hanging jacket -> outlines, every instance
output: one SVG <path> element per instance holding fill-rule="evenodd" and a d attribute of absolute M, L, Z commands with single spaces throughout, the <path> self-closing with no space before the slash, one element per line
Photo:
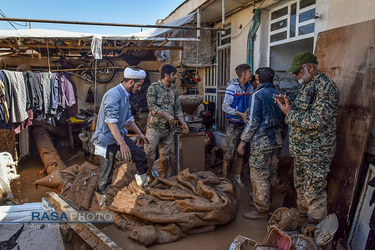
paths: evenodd
<path fill-rule="evenodd" d="M 43 101 L 43 97 L 41 89 L 41 86 L 38 79 L 37 74 L 30 71 L 23 72 L 23 74 L 25 79 L 26 87 L 28 90 L 28 99 L 30 103 L 30 108 L 34 110 L 42 110 Z"/>

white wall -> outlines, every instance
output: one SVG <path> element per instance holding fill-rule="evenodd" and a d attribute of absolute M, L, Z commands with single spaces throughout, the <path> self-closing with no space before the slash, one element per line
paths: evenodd
<path fill-rule="evenodd" d="M 231 23 L 231 58 L 230 79 L 237 77 L 235 70 L 236 66 L 240 64 L 246 63 L 247 53 L 247 39 L 251 20 L 253 16 L 252 7 L 248 7 L 225 19 L 226 24 Z"/>
<path fill-rule="evenodd" d="M 327 24 L 326 29 L 331 29 L 370 20 L 375 19 L 375 0 L 329 0 L 329 8 Z"/>
<path fill-rule="evenodd" d="M 181 7 L 177 9 L 173 12 L 167 17 L 163 20 L 163 23 L 167 23 L 187 15 L 199 7 L 204 3 L 207 1 L 205 0 L 190 0 L 186 2 Z"/>

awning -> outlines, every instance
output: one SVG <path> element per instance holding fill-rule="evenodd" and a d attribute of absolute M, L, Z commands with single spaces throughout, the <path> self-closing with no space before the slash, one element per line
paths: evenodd
<path fill-rule="evenodd" d="M 82 33 L 78 32 L 71 32 L 59 30 L 35 29 L 13 30 L 0 30 L 0 39 L 22 38 L 39 39 L 47 38 L 52 39 L 92 39 L 92 43 L 91 50 L 96 59 L 101 58 L 102 44 L 102 39 L 109 40 L 133 40 L 137 41 L 148 40 L 154 41 L 173 40 L 173 38 L 163 37 L 163 35 L 170 33 L 174 28 L 154 28 L 145 31 L 132 34 L 123 35 L 103 34 Z M 192 13 L 188 15 L 170 22 L 163 25 L 170 26 L 182 26 L 192 21 L 194 17 L 195 13 Z M 183 41 L 183 38 L 178 40 Z M 191 37 L 189 40 L 191 41 Z M 26 44 L 23 46 L 27 46 Z"/>

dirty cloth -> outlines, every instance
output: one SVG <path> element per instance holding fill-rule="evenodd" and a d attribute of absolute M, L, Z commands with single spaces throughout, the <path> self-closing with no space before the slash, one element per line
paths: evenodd
<path fill-rule="evenodd" d="M 173 134 L 171 130 L 162 130 L 156 129 L 152 127 L 149 127 L 146 131 L 146 136 L 148 139 L 150 143 L 146 144 L 145 147 L 145 152 L 148 158 L 150 158 L 155 161 L 156 154 L 156 150 L 158 147 L 159 151 L 160 161 L 169 160 L 170 156 L 171 149 L 173 141 Z"/>
<path fill-rule="evenodd" d="M 0 129 L 0 139 L 1 137 L 0 144 L 0 152 L 8 152 L 11 154 L 14 161 L 18 161 L 18 158 L 16 146 L 16 142 L 15 135 L 12 130 L 4 129 Z"/>
<path fill-rule="evenodd" d="M 26 86 L 24 82 L 23 72 L 17 72 L 5 70 L 3 70 L 3 71 L 7 78 L 9 82 L 9 86 L 11 97 L 10 116 L 13 123 L 18 122 L 22 122 L 28 118 L 28 115 L 26 110 L 27 94 Z"/>
<path fill-rule="evenodd" d="M 115 168 L 112 184 L 107 193 L 107 207 L 114 212 L 114 222 L 116 226 L 123 230 L 129 231 L 129 237 L 143 245 L 147 246 L 156 243 L 160 244 L 175 241 L 190 234 L 213 231 L 216 225 L 220 225 L 230 222 L 236 215 L 237 203 L 233 186 L 228 179 L 216 177 L 212 172 L 206 171 L 191 173 L 186 169 L 170 179 L 158 178 L 152 183 L 149 195 L 142 192 L 134 180 L 136 169 L 134 163 L 127 163 Z M 89 163 L 85 163 L 80 168 L 72 186 L 63 191 L 63 195 L 80 205 L 87 208 L 91 202 L 90 210 L 98 211 L 98 205 L 94 195 L 95 183 L 99 169 Z"/>
<path fill-rule="evenodd" d="M 242 159 L 244 156 L 238 153 L 237 148 L 239 144 L 241 141 L 241 134 L 245 126 L 245 123 L 237 123 L 229 121 L 228 122 L 226 134 L 227 136 L 227 147 L 225 151 L 224 158 L 224 160 L 228 161 L 232 161 L 234 159 L 232 158 L 238 159 Z"/>
<path fill-rule="evenodd" d="M 86 162 L 80 166 L 76 168 L 72 166 L 67 169 L 71 169 L 72 174 L 76 174 L 76 177 L 72 183 L 72 185 L 64 185 L 63 189 L 61 193 L 66 197 L 78 204 L 87 210 L 90 208 L 98 180 L 99 166 L 94 165 L 88 162 Z M 68 170 L 66 169 L 61 172 Z"/>
<path fill-rule="evenodd" d="M 250 149 L 249 164 L 250 168 L 250 178 L 254 193 L 253 197 L 253 201 L 257 211 L 263 213 L 268 212 L 270 207 L 270 195 L 271 187 L 275 186 L 277 180 L 278 170 L 279 154 L 280 156 L 281 147 L 275 146 L 266 150 L 259 149 L 253 148 Z"/>
<path fill-rule="evenodd" d="M 294 185 L 296 189 L 297 193 L 297 205 L 299 210 L 303 213 L 307 213 L 307 215 L 317 220 L 322 218 L 327 215 L 327 194 L 326 190 L 327 182 L 327 177 L 333 156 L 324 160 L 324 159 L 318 161 L 311 156 L 297 156 L 294 158 L 293 173 Z"/>
<path fill-rule="evenodd" d="M 119 220 L 114 223 L 121 228 L 121 224 L 131 218 L 144 222 L 144 224 L 128 228 L 130 232 L 129 236 L 133 239 L 145 245 L 155 243 L 164 243 L 176 240 L 183 237 L 187 234 L 195 233 L 195 230 L 213 230 L 215 225 L 219 225 L 227 223 L 235 217 L 236 213 L 236 200 L 232 185 L 226 178 L 218 178 L 211 172 L 206 171 L 191 173 L 186 169 L 170 179 L 160 178 L 156 179 L 151 185 L 150 194 L 142 194 L 134 192 L 128 188 L 124 188 L 118 192 L 109 208 L 121 215 L 124 221 Z M 149 229 L 150 224 L 154 228 L 150 230 L 156 233 L 156 237 L 154 242 L 146 242 L 144 239 L 148 237 Z M 169 230 L 164 228 L 169 226 Z"/>

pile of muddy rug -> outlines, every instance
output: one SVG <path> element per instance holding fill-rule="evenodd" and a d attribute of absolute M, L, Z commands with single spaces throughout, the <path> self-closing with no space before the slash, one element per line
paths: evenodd
<path fill-rule="evenodd" d="M 226 178 L 219 178 L 211 172 L 207 171 L 190 173 L 187 168 L 175 176 L 168 178 L 158 178 L 153 181 L 149 191 L 145 192 L 136 185 L 134 178 L 136 172 L 134 164 L 121 164 L 114 169 L 113 183 L 107 194 L 107 209 L 114 211 L 114 222 L 117 227 L 127 232 L 130 238 L 145 246 L 155 243 L 161 244 L 175 241 L 188 235 L 213 231 L 216 225 L 220 225 L 230 222 L 236 215 L 237 203 L 233 186 Z M 78 204 L 84 209 L 99 210 L 97 202 L 94 195 L 99 167 L 87 162 L 80 166 L 70 167 L 71 175 L 75 177 L 73 182 L 67 183 L 62 187 L 62 195 Z"/>

